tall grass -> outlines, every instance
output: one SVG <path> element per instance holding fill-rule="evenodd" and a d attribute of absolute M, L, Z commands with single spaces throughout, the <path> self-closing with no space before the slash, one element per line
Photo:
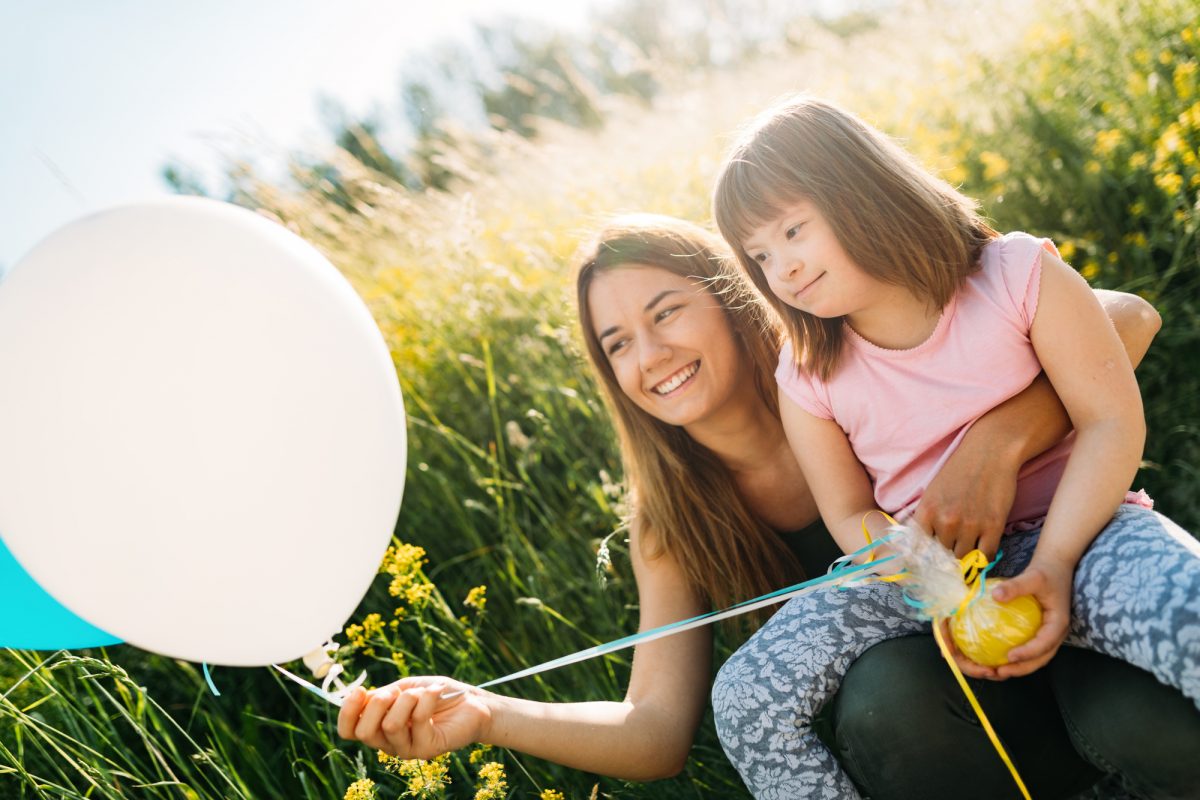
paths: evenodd
<path fill-rule="evenodd" d="M 1074 0 L 1068 16 L 1034 19 L 1029 5 L 1009 9 L 1005 33 L 996 33 L 982 6 L 916 4 L 844 37 L 818 25 L 797 27 L 798 50 L 769 53 L 747 69 L 679 86 L 650 109 L 610 103 L 607 128 L 588 134 L 546 125 L 538 143 L 496 133 L 481 151 L 456 154 L 477 178 L 449 194 L 416 195 L 336 152 L 352 203 L 334 204 L 320 191 L 278 187 L 244 174 L 239 200 L 280 220 L 322 248 L 366 298 L 391 348 L 409 411 L 410 459 L 406 495 L 392 551 L 344 636 L 339 658 L 380 685 L 402 674 L 434 672 L 478 682 L 635 630 L 637 601 L 621 534 L 611 538 L 613 562 L 597 571 L 596 549 L 617 527 L 624 490 L 611 428 L 579 351 L 570 296 L 569 259 L 583 228 L 599 216 L 622 210 L 648 210 L 706 220 L 710 183 L 729 130 L 782 93 L 806 88 L 832 97 L 907 140 L 928 162 L 981 197 L 1000 226 L 1051 235 L 1095 283 L 1142 291 L 1164 312 L 1164 329 L 1141 373 L 1151 431 L 1146 479 L 1166 511 L 1195 528 L 1200 525 L 1198 428 L 1196 200 L 1197 99 L 1187 77 L 1200 56 L 1187 0 L 1144 3 Z M 335 738 L 332 708 L 263 670 L 217 669 L 221 698 L 211 697 L 195 666 L 119 646 L 83 654 L 6 652 L 0 662 L 0 797 L 138 798 L 539 797 L 705 797 L 738 796 L 745 793 L 706 722 L 684 774 L 649 786 L 599 778 L 512 753 L 469 749 L 421 772 Z M 621 653 L 517 682 L 509 691 L 541 701 L 615 699 L 623 694 L 630 660 Z M 737 643 L 722 637 L 719 660 Z"/>

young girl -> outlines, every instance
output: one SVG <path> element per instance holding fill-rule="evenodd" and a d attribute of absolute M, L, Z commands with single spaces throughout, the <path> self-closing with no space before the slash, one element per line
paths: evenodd
<path fill-rule="evenodd" d="M 1117 338 L 1084 280 L 1060 259 L 1052 243 L 1019 232 L 1000 236 L 978 217 L 974 203 L 926 172 L 883 134 L 841 109 L 812 98 L 798 98 L 765 113 L 733 148 L 714 190 L 714 213 L 744 272 L 783 319 L 788 336 L 776 372 L 784 427 L 828 528 L 847 553 L 862 544 L 861 521 L 873 508 L 904 516 L 913 510 L 932 474 L 949 458 L 979 415 L 1020 391 L 1044 371 L 1071 417 L 1076 432 L 1022 468 L 995 575 L 1015 576 L 995 592 L 1000 600 L 1031 593 L 1044 608 L 1044 624 L 1031 641 L 1009 652 L 1010 664 L 992 670 L 959 659 L 968 675 L 1001 679 L 1030 673 L 1048 662 L 1065 640 L 1140 666 L 1200 705 L 1200 545 L 1140 497 L 1126 494 L 1143 450 L 1144 426 L 1138 386 Z M 794 600 L 725 665 L 714 688 L 714 706 L 725 749 L 756 796 L 855 797 L 857 793 L 809 728 L 812 716 L 839 685 L 847 663 L 881 640 L 928 629 L 910 617 L 894 584 L 873 584 Z M 981 541 L 980 546 L 994 556 L 997 542 Z M 789 653 L 785 671 L 778 668 L 782 649 Z"/>

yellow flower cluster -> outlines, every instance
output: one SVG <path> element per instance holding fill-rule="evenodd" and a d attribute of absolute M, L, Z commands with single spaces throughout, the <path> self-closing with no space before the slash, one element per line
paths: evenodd
<path fill-rule="evenodd" d="M 420 570 L 427 562 L 425 549 L 418 546 L 401 543 L 388 548 L 380 569 L 381 573 L 390 575 L 392 579 L 389 585 L 389 594 L 394 597 L 402 597 L 410 607 L 421 608 L 427 603 L 432 595 L 434 587 L 424 576 Z M 403 606 L 395 610 L 398 618 L 403 616 Z"/>
<path fill-rule="evenodd" d="M 361 624 L 351 624 L 344 630 L 350 647 L 357 649 L 366 649 L 370 639 L 383 633 L 385 625 L 380 614 L 376 613 L 371 613 L 364 618 Z"/>
<path fill-rule="evenodd" d="M 540 792 L 539 796 L 539 800 L 564 800 L 564 796 L 562 792 L 554 789 L 545 789 Z"/>
<path fill-rule="evenodd" d="M 507 786 L 506 777 L 503 765 L 497 762 L 489 762 L 480 767 L 478 774 L 479 780 L 474 800 L 501 800 L 505 797 Z"/>
<path fill-rule="evenodd" d="M 469 756 L 469 763 L 474 764 L 483 761 L 487 754 L 492 749 L 492 745 L 480 744 L 474 749 L 472 751 Z"/>
<path fill-rule="evenodd" d="M 375 783 L 369 779 L 360 779 L 351 784 L 347 789 L 343 800 L 372 800 L 375 796 Z"/>
<path fill-rule="evenodd" d="M 464 605 L 473 608 L 480 614 L 484 611 L 486 603 L 486 585 L 480 585 L 471 589 L 464 600 Z"/>
<path fill-rule="evenodd" d="M 443 795 L 447 787 L 452 781 L 449 775 L 449 754 L 444 754 L 429 761 L 414 759 L 401 759 L 379 751 L 378 760 L 388 772 L 399 776 L 407 781 L 404 796 L 418 798 L 418 800 L 435 800 Z"/>

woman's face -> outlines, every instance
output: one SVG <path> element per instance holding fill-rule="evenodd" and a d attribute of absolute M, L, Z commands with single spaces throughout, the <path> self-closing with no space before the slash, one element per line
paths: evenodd
<path fill-rule="evenodd" d="M 747 357 L 743 354 L 719 301 L 698 282 L 653 266 L 633 264 L 604 271 L 593 280 L 587 300 L 594 333 L 612 368 L 620 388 L 641 410 L 671 425 L 691 426 L 725 410 L 740 392 L 753 391 Z"/>

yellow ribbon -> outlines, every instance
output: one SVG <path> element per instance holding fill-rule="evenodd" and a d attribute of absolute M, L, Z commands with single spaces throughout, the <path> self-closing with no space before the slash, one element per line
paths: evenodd
<path fill-rule="evenodd" d="M 962 674 L 944 639 L 941 628 L 946 615 L 933 620 L 933 634 L 940 651 L 982 725 L 989 739 L 1013 778 L 1024 800 L 1032 800 L 1029 792 L 969 685 Z M 978 596 L 983 587 L 980 578 L 989 561 L 983 552 L 975 549 L 959 560 L 964 579 L 970 589 L 954 613 L 960 613 Z M 898 526 L 897 521 L 885 512 L 875 510 L 863 516 L 862 529 L 868 544 L 872 543 L 873 539 L 866 523 L 871 514 L 878 513 L 885 517 L 891 525 Z M 875 576 L 876 580 L 891 582 L 906 578 L 908 573 L 903 572 L 888 576 Z M 874 560 L 875 552 L 871 551 L 867 562 Z"/>

